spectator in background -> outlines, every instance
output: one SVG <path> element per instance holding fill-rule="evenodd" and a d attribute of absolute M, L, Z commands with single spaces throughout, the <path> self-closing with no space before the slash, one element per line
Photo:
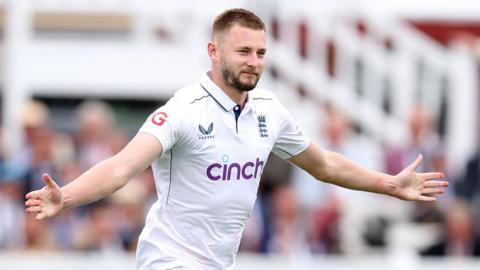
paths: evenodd
<path fill-rule="evenodd" d="M 66 179 L 74 179 L 79 176 L 82 171 L 107 158 L 121 150 L 126 144 L 128 140 L 127 135 L 121 130 L 116 128 L 114 113 L 110 105 L 102 101 L 96 100 L 90 100 L 84 102 L 79 105 L 76 112 L 76 116 L 78 127 L 75 134 L 75 138 L 77 161 L 69 164 L 65 168 Z M 73 242 L 73 247 L 82 250 L 89 250 L 108 251 L 125 249 L 130 250 L 136 247 L 136 238 L 134 243 L 126 233 L 125 230 L 135 230 L 134 233 L 138 234 L 138 228 L 130 228 L 129 222 L 136 224 L 136 219 L 129 220 L 125 223 L 125 215 L 128 211 L 137 210 L 135 207 L 128 209 L 128 204 L 122 198 L 126 195 L 117 195 L 114 200 L 109 198 L 90 205 L 79 208 L 80 210 L 79 222 L 75 225 L 76 229 Z M 138 208 L 139 214 L 143 216 L 144 212 Z M 136 216 L 132 213 L 127 213 L 133 218 Z M 129 194 L 134 198 L 136 194 Z"/>
<path fill-rule="evenodd" d="M 466 166 L 465 171 L 462 178 L 456 185 L 456 192 L 458 196 L 464 199 L 472 204 L 477 213 L 480 211 L 480 150 L 477 151 L 471 158 L 468 162 Z"/>
<path fill-rule="evenodd" d="M 108 104 L 100 101 L 86 101 L 79 106 L 77 110 L 77 120 L 79 125 L 76 135 L 76 139 L 78 155 L 78 159 L 82 170 L 89 168 L 101 161 L 113 155 L 112 148 L 110 141 L 111 137 L 114 132 L 115 121 L 112 109 Z"/>
<path fill-rule="evenodd" d="M 323 203 L 311 210 L 311 213 L 308 217 L 307 229 L 308 231 L 308 238 L 311 252 L 317 254 L 341 254 L 342 252 L 340 245 L 340 220 L 342 217 L 341 203 L 338 197 L 331 193 L 327 193 L 326 197 L 322 198 Z"/>
<path fill-rule="evenodd" d="M 121 189 L 112 195 L 112 203 L 115 208 L 116 215 L 116 219 L 115 219 L 118 232 L 117 235 L 120 239 L 123 249 L 134 252 L 136 250 L 138 237 L 144 225 L 144 216 L 146 215 L 145 206 L 152 198 L 150 192 L 156 190 L 145 183 L 149 182 L 153 183 L 153 179 L 151 179 L 151 171 L 144 171 L 143 173 L 127 183 L 125 187 Z"/>
<path fill-rule="evenodd" d="M 60 183 L 64 184 L 63 178 L 60 177 L 60 167 L 56 162 L 60 158 L 55 158 L 56 134 L 50 127 L 50 113 L 48 107 L 39 101 L 31 101 L 25 108 L 22 114 L 22 119 L 27 141 L 26 148 L 20 153 L 24 155 L 26 162 L 24 166 L 22 175 L 17 175 L 18 179 L 24 186 L 23 194 L 19 194 L 18 203 L 20 203 L 23 195 L 29 190 L 43 187 L 41 179 L 43 171 L 47 171 L 55 175 L 59 179 Z M 27 218 L 26 223 L 26 242 L 27 248 L 38 249 L 69 248 L 72 244 L 72 218 L 71 213 L 68 213 L 59 219 L 47 223 L 49 224 L 38 224 L 31 218 Z M 45 231 L 44 235 L 38 235 L 38 231 Z"/>
<path fill-rule="evenodd" d="M 466 201 L 460 199 L 455 201 L 447 212 L 443 223 L 444 231 L 440 236 L 439 241 L 421 252 L 422 255 L 427 256 L 453 256 L 457 257 L 474 256 L 480 256 L 480 238 L 475 235 L 475 229 L 477 225 L 473 217 L 472 209 Z"/>
<path fill-rule="evenodd" d="M 0 216 L 1 214 L 0 223 L 0 249 L 14 249 L 23 248 L 25 243 L 25 238 L 24 231 L 21 229 L 25 227 L 25 215 L 19 213 L 23 207 L 19 200 L 19 199 L 23 197 L 23 191 L 22 187 L 18 182 L 0 179 Z"/>
<path fill-rule="evenodd" d="M 50 222 L 45 222 L 41 223 L 37 222 L 34 218 L 30 216 L 26 216 L 26 220 L 25 224 L 24 231 L 22 231 L 25 235 L 25 243 L 23 248 L 27 250 L 53 250 L 58 248 L 57 241 L 53 230 L 49 226 Z"/>
<path fill-rule="evenodd" d="M 468 161 L 466 166 L 463 175 L 458 183 L 456 183 L 455 189 L 456 195 L 464 200 L 469 203 L 472 208 L 472 212 L 474 221 L 477 225 L 480 224 L 480 150 L 477 150 L 473 157 Z M 480 228 L 477 226 L 475 226 L 475 235 L 478 239 L 480 236 Z"/>
<path fill-rule="evenodd" d="M 21 247 L 32 248 L 39 246 L 46 247 L 53 247 L 53 238 L 48 237 L 48 232 L 44 236 L 44 240 L 40 240 L 35 234 L 30 232 L 35 231 L 41 225 L 31 224 L 31 219 L 25 219 L 25 216 L 18 213 L 17 211 L 23 208 L 22 203 L 23 196 L 28 190 L 40 188 L 43 186 L 39 173 L 41 171 L 47 171 L 55 175 L 58 175 L 51 161 L 51 131 L 49 125 L 49 110 L 43 103 L 36 101 L 30 101 L 23 106 L 19 117 L 24 133 L 24 140 L 23 147 L 6 158 L 3 174 L 3 183 L 1 183 L 0 198 L 1 211 L 5 216 L 2 223 L 0 231 L 4 232 L 4 244 L 0 245 L 9 248 L 19 248 Z M 25 228 L 26 234 L 20 229 Z M 47 237 L 49 241 L 44 241 Z"/>
<path fill-rule="evenodd" d="M 22 148 L 14 153 L 8 160 L 6 167 L 6 173 L 5 178 L 14 181 L 20 181 L 24 187 L 23 191 L 25 194 L 28 190 L 41 188 L 43 185 L 38 173 L 41 171 L 47 171 L 52 174 L 57 175 L 54 167 L 51 162 L 52 132 L 49 125 L 49 110 L 44 104 L 38 101 L 29 101 L 23 108 L 20 117 L 25 137 L 25 141 Z"/>
<path fill-rule="evenodd" d="M 117 251 L 123 249 L 123 245 L 120 236 L 118 228 L 119 218 L 119 214 L 116 208 L 110 200 L 106 199 L 95 202 L 89 209 L 85 218 L 82 219 L 75 232 L 75 248 L 86 251 L 103 251 L 101 252 Z"/>
<path fill-rule="evenodd" d="M 413 107 L 409 117 L 409 137 L 407 142 L 399 147 L 394 147 L 388 146 L 385 155 L 385 169 L 387 173 L 394 174 L 398 173 L 411 160 L 416 157 L 419 153 L 423 153 L 424 157 L 424 162 L 421 166 L 421 170 L 428 170 L 432 153 L 440 144 L 439 139 L 433 128 L 433 123 L 431 115 L 421 104 L 418 104 Z"/>
<path fill-rule="evenodd" d="M 308 254 L 309 250 L 308 244 L 306 238 L 305 225 L 300 215 L 300 210 L 297 195 L 291 187 L 287 185 L 277 187 L 273 192 L 271 205 L 272 207 L 271 235 L 269 243 L 267 245 L 268 252 L 275 253 L 285 256 Z"/>
<path fill-rule="evenodd" d="M 15 200 L 17 195 L 11 195 L 10 184 L 6 179 L 6 153 L 3 138 L 3 133 L 0 129 L 0 212 L 2 216 L 0 220 L 0 249 L 9 249 L 17 246 L 21 243 L 23 243 L 23 234 L 16 230 L 17 226 L 19 225 L 23 227 L 24 220 L 20 218 L 24 215 L 18 215 L 19 206 Z M 18 187 L 17 190 L 13 192 L 18 194 Z"/>
<path fill-rule="evenodd" d="M 377 204 L 379 199 L 371 194 L 360 193 L 330 185 L 322 186 L 314 185 L 315 181 L 308 181 L 306 174 L 298 170 L 294 172 L 294 182 L 297 192 L 303 196 L 302 200 L 305 207 L 305 215 L 308 220 L 308 234 L 312 252 L 317 253 L 335 254 L 344 253 L 358 253 L 365 249 L 365 244 L 362 238 L 362 228 L 368 218 L 378 215 L 379 211 L 371 206 Z M 323 144 L 326 149 L 340 153 L 351 158 L 356 162 L 369 169 L 378 170 L 383 169 L 382 158 L 382 152 L 379 146 L 375 145 L 360 133 L 355 133 L 352 124 L 340 108 L 330 103 L 326 103 L 323 108 L 323 117 L 320 127 L 320 132 L 323 138 Z M 359 224 L 353 229 L 351 223 Z"/>

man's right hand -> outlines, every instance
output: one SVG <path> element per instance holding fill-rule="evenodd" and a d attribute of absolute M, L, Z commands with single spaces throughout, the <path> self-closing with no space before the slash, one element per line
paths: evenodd
<path fill-rule="evenodd" d="M 26 212 L 31 213 L 37 213 L 35 217 L 38 220 L 54 216 L 60 212 L 63 208 L 63 200 L 62 193 L 59 187 L 51 178 L 48 174 L 43 174 L 43 181 L 45 182 L 46 186 L 42 189 L 30 192 L 26 196 Z"/>

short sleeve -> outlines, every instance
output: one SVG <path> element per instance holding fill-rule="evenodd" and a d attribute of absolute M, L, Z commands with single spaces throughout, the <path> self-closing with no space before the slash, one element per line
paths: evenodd
<path fill-rule="evenodd" d="M 139 130 L 139 132 L 143 132 L 152 135 L 158 139 L 162 145 L 163 149 L 163 153 L 162 154 L 170 150 L 177 141 L 178 141 L 182 131 L 182 114 L 184 110 L 181 109 L 181 105 L 175 97 L 173 97 L 163 106 L 159 108 L 148 117 L 145 122 Z"/>
<path fill-rule="evenodd" d="M 305 133 L 293 119 L 290 113 L 279 103 L 278 110 L 279 110 L 278 114 L 280 117 L 280 128 L 278 137 L 274 145 L 272 152 L 278 156 L 284 159 L 290 158 L 299 154 L 305 150 L 309 146 L 310 140 Z"/>

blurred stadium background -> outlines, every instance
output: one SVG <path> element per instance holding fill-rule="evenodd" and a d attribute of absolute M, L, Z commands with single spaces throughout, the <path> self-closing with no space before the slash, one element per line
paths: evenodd
<path fill-rule="evenodd" d="M 40 175 L 48 171 L 63 186 L 92 165 L 119 150 L 135 133 L 149 113 L 162 104 L 180 87 L 195 82 L 210 65 L 206 50 L 212 19 L 228 7 L 245 7 L 262 16 L 268 25 L 268 62 L 260 85 L 276 93 L 308 133 L 325 148 L 342 153 L 366 167 L 396 173 L 420 152 L 426 156 L 421 170 L 443 170 L 452 185 L 436 204 L 410 203 L 372 194 L 349 191 L 319 183 L 273 155 L 265 170 L 256 207 L 245 231 L 237 269 L 480 269 L 480 175 L 479 124 L 480 2 L 464 0 L 383 1 L 271 0 L 248 1 L 192 0 L 162 1 L 146 0 L 0 0 L 0 76 L 1 120 L 0 171 L 0 269 L 133 269 L 136 241 L 143 224 L 146 210 L 156 198 L 151 172 L 147 171 L 111 197 L 88 206 L 77 208 L 49 221 L 39 222 L 24 214 L 24 193 L 42 186 Z"/>

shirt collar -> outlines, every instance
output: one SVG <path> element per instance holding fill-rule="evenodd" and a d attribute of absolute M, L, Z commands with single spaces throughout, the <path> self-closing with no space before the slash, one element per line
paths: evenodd
<path fill-rule="evenodd" d="M 233 109 L 237 104 L 217 85 L 213 82 L 208 74 L 210 72 L 206 72 L 202 77 L 200 81 L 200 84 L 203 89 L 216 101 L 218 105 L 224 109 L 226 111 L 233 111 Z M 248 106 L 250 108 L 249 103 L 251 103 L 250 96 L 249 94 L 247 97 L 247 101 L 244 108 L 245 110 Z"/>

